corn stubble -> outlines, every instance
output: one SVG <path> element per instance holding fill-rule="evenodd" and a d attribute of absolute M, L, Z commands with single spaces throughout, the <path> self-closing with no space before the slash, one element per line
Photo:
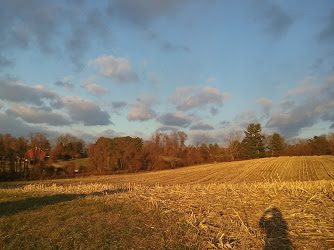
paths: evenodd
<path fill-rule="evenodd" d="M 49 196 L 59 194 L 71 194 L 82 195 L 82 199 L 96 199 L 104 202 L 106 207 L 111 206 L 115 200 L 125 202 L 133 202 L 140 205 L 141 209 L 150 213 L 159 213 L 165 218 L 171 218 L 167 223 L 175 223 L 173 230 L 181 232 L 185 242 L 182 248 L 225 249 L 329 249 L 334 248 L 334 181 L 331 177 L 334 172 L 334 162 L 333 157 L 285 157 L 219 164 L 208 165 L 186 168 L 180 170 L 149 173 L 145 182 L 145 175 L 129 175 L 128 183 L 125 176 L 116 178 L 124 178 L 122 182 L 115 184 L 115 180 L 111 176 L 108 182 L 106 177 L 95 183 L 93 179 L 81 180 L 72 185 L 59 183 L 30 184 L 23 187 L 11 188 L 0 191 L 8 197 L 13 197 L 18 194 L 39 195 Z M 156 225 L 146 225 L 153 230 L 158 230 Z M 169 178 L 170 185 L 166 185 L 166 178 Z M 238 172 L 240 168 L 244 169 L 242 173 Z M 132 180 L 137 176 L 137 183 Z M 225 184 L 220 180 L 226 178 Z M 220 173 L 219 169 L 225 170 Z M 179 183 L 182 178 L 183 184 Z"/>

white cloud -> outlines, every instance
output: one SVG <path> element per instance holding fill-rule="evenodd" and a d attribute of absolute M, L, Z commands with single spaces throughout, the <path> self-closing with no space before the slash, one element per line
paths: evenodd
<path fill-rule="evenodd" d="M 71 124 L 71 122 L 67 116 L 61 113 L 53 111 L 54 110 L 49 109 L 37 108 L 29 106 L 15 105 L 13 106 L 12 106 L 7 110 L 7 114 L 12 116 L 19 117 L 25 121 L 26 122 L 34 124 L 43 123 L 48 125 L 57 126 L 62 126 Z"/>
<path fill-rule="evenodd" d="M 193 92 L 201 88 L 197 86 L 192 86 L 188 87 L 181 87 L 177 88 L 176 93 L 168 99 L 172 103 L 177 103 L 181 100 L 180 99 L 184 98 L 185 95 L 189 95 L 189 93 Z"/>
<path fill-rule="evenodd" d="M 264 114 L 264 115 L 268 117 L 269 116 L 274 104 L 270 99 L 264 98 L 260 98 L 255 101 L 257 105 L 259 105 L 261 107 L 262 111 Z"/>
<path fill-rule="evenodd" d="M 25 84 L 6 80 L 0 80 L 0 99 L 7 101 L 10 106 L 12 102 L 16 104 L 7 110 L 7 114 L 18 117 L 20 117 L 27 122 L 32 123 L 43 123 L 49 125 L 69 125 L 70 123 L 81 122 L 86 126 L 97 125 L 107 125 L 112 124 L 110 120 L 110 115 L 96 104 L 89 100 L 76 97 L 63 97 L 54 91 L 50 91 L 41 86 L 29 86 Z M 22 103 L 35 106 L 28 106 L 16 105 Z M 59 111 L 67 111 L 63 114 Z M 70 116 L 70 120 L 66 118 Z"/>
<path fill-rule="evenodd" d="M 235 117 L 235 123 L 233 126 L 238 128 L 243 129 L 247 128 L 248 124 L 253 123 L 259 123 L 259 120 L 254 110 L 247 110 L 243 112 Z"/>
<path fill-rule="evenodd" d="M 221 93 L 219 89 L 208 86 L 203 87 L 192 87 L 178 88 L 175 94 L 170 98 L 170 102 L 171 102 L 177 105 L 177 109 L 183 111 L 189 110 L 191 109 L 204 107 L 208 105 L 213 105 L 216 107 L 222 107 L 225 101 L 229 97 L 229 93 Z"/>
<path fill-rule="evenodd" d="M 0 79 L 0 99 L 12 102 L 19 103 L 35 104 L 36 105 L 41 106 L 49 102 L 53 103 L 54 105 L 59 102 L 59 97 L 57 93 L 46 89 L 42 86 L 37 85 L 35 86 L 30 86 L 19 82 L 15 82 L 7 80 Z"/>
<path fill-rule="evenodd" d="M 49 136 L 57 137 L 59 134 L 59 132 L 50 130 L 42 126 L 30 125 L 12 116 L 6 114 L 0 113 L 0 119 L 1 123 L 0 130 L 0 134 L 10 134 L 13 136 L 17 137 L 22 136 L 24 137 L 28 135 L 28 133 L 33 132 L 45 133 Z"/>
<path fill-rule="evenodd" d="M 105 77 L 110 78 L 116 81 L 117 83 L 136 82 L 138 81 L 138 77 L 136 73 L 132 71 L 131 63 L 127 60 L 129 59 L 119 57 L 119 58 L 115 57 L 111 55 L 103 55 L 93 60 L 90 60 L 89 63 L 91 65 L 96 65 L 99 69 L 99 74 Z"/>
<path fill-rule="evenodd" d="M 101 96 L 109 92 L 109 90 L 95 83 L 89 83 L 85 85 L 84 86 L 84 87 L 87 91 L 95 94 L 96 95 Z"/>
<path fill-rule="evenodd" d="M 63 97 L 62 99 L 62 103 L 65 109 L 68 110 L 68 113 L 73 121 L 80 122 L 84 122 L 82 123 L 86 126 L 101 125 L 109 125 L 113 123 L 110 120 L 110 116 L 107 112 L 103 110 L 96 104 L 89 100 L 83 99 L 76 97 Z"/>
<path fill-rule="evenodd" d="M 309 94 L 315 91 L 318 91 L 319 86 L 314 85 L 317 78 L 309 76 L 302 80 L 295 89 L 289 90 L 287 94 L 283 97 L 285 98 L 289 98 L 296 95 L 302 95 Z"/>
<path fill-rule="evenodd" d="M 298 136 L 301 129 L 313 126 L 316 123 L 321 120 L 330 122 L 334 125 L 334 103 L 333 99 L 334 93 L 334 76 L 330 76 L 327 81 L 320 85 L 315 85 L 314 78 L 310 77 L 305 79 L 294 89 L 289 91 L 285 98 L 281 103 L 281 109 L 273 113 L 266 125 L 267 127 L 276 129 L 286 137 Z M 293 100 L 288 99 L 293 97 Z"/>
<path fill-rule="evenodd" d="M 142 121 L 146 121 L 152 119 L 156 117 L 156 113 L 152 108 L 151 106 L 158 103 L 158 101 L 156 97 L 151 95 L 144 95 L 140 97 L 139 97 L 135 103 L 131 105 L 133 107 L 129 114 L 127 115 L 127 119 L 130 121 L 136 121 L 134 120 Z"/>
<path fill-rule="evenodd" d="M 110 90 L 101 86 L 96 83 L 95 84 L 96 77 L 94 76 L 90 76 L 82 82 L 81 86 L 87 90 L 89 92 L 95 95 L 100 96 L 101 96 L 108 93 L 109 91 Z"/>

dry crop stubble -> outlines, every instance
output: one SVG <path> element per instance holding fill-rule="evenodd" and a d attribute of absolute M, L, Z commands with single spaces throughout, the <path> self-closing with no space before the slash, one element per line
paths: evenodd
<path fill-rule="evenodd" d="M 334 181 L 325 181 L 256 183 L 246 184 L 200 184 L 163 186 L 95 184 L 88 184 L 72 186 L 42 185 L 30 185 L 23 188 L 2 190 L 12 195 L 25 193 L 29 196 L 34 195 L 42 196 L 69 195 L 81 195 L 87 202 L 94 201 L 104 204 L 106 211 L 116 200 L 128 203 L 140 204 L 141 208 L 149 213 L 153 211 L 158 211 L 168 218 L 174 218 L 173 215 L 180 215 L 176 220 L 185 222 L 190 228 L 184 232 L 184 237 L 202 248 L 216 248 L 258 249 L 263 247 L 266 242 L 266 232 L 259 226 L 259 222 L 266 211 L 275 208 L 282 214 L 282 218 L 287 226 L 287 238 L 295 248 L 318 249 L 328 249 L 334 246 Z M 74 199 L 67 202 L 75 202 Z"/>
<path fill-rule="evenodd" d="M 284 182 L 231 185 L 219 184 L 203 184 L 180 186 L 152 187 L 143 189 L 139 188 L 132 199 L 138 198 L 154 206 L 158 206 L 165 212 L 175 212 L 182 213 L 187 223 L 196 229 L 204 247 L 214 246 L 220 248 L 234 247 L 238 249 L 258 249 L 264 246 L 265 233 L 259 226 L 259 221 L 265 211 L 271 208 L 277 208 L 286 222 L 288 230 L 287 235 L 294 248 L 319 249 L 326 249 L 334 247 L 334 186 L 332 181 L 317 181 L 312 183 L 306 182 Z M 126 192 L 125 196 L 133 195 Z"/>
<path fill-rule="evenodd" d="M 130 183 L 144 185 L 158 185 L 190 184 L 231 183 L 244 183 L 264 182 L 287 181 L 300 181 L 325 180 L 334 180 L 334 156 L 302 156 L 300 157 L 279 157 L 220 163 L 193 166 L 169 170 L 119 175 L 97 176 L 70 179 L 39 181 L 33 183 L 50 184 L 55 183 L 61 185 L 76 185 L 89 183 L 121 184 L 125 184 Z M 0 183 L 0 188 L 14 187 L 17 185 L 29 184 L 31 182 L 22 183 Z"/>
<path fill-rule="evenodd" d="M 155 211 L 168 218 L 160 223 L 167 223 L 174 222 L 177 227 L 173 229 L 182 232 L 182 237 L 190 243 L 186 246 L 197 246 L 201 248 L 211 248 L 260 249 L 269 244 L 288 244 L 297 249 L 329 249 L 334 248 L 334 182 L 329 175 L 334 168 L 334 158 L 330 156 L 320 156 L 318 157 L 285 157 L 203 165 L 169 171 L 164 171 L 116 176 L 102 176 L 83 179 L 65 180 L 28 185 L 23 187 L 11 188 L 0 190 L 3 198 L 0 202 L 12 200 L 19 200 L 26 196 L 31 196 L 82 195 L 82 199 L 98 201 L 105 206 L 106 212 L 114 201 L 137 204 L 148 213 Z M 282 235 L 268 236 L 268 226 L 261 227 L 264 218 L 269 221 L 273 217 L 273 224 L 283 225 Z M 153 224 L 147 222 L 149 229 Z M 49 206 L 55 206 L 51 200 Z M 313 180 L 316 176 L 321 180 Z M 76 202 L 70 200 L 65 202 Z"/>

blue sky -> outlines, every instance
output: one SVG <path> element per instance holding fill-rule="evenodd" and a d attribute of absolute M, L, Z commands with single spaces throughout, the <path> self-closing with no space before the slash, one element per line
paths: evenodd
<path fill-rule="evenodd" d="M 156 131 L 186 131 L 190 142 L 202 141 L 222 143 L 230 132 L 246 129 L 248 123 L 261 123 L 264 133 L 280 132 L 285 138 L 300 137 L 307 138 L 334 131 L 334 1 L 281 1 L 259 0 L 235 1 L 203 0 L 180 0 L 158 1 L 154 0 L 74 1 L 2 0 L 0 12 L 0 134 L 10 133 L 15 136 L 27 136 L 29 132 L 42 132 L 53 138 L 65 132 L 93 142 L 100 136 L 114 137 L 127 135 L 148 138 Z"/>

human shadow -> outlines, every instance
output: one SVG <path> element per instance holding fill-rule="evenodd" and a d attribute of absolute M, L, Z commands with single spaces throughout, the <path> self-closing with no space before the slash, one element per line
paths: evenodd
<path fill-rule="evenodd" d="M 264 213 L 259 221 L 259 225 L 266 233 L 264 250 L 276 250 L 274 249 L 291 250 L 292 248 L 292 244 L 288 237 L 288 226 L 286 222 L 283 218 L 282 214 L 278 208 L 274 207 L 273 208 L 267 209 Z"/>
<path fill-rule="evenodd" d="M 0 202 L 0 217 L 13 215 L 21 212 L 26 211 L 32 210 L 49 205 L 53 205 L 58 203 L 71 201 L 79 198 L 83 198 L 89 196 L 96 196 L 109 195 L 126 192 L 129 190 L 120 188 L 119 189 L 109 190 L 105 190 L 100 192 L 96 192 L 85 194 L 58 194 L 49 196 L 37 197 L 30 197 L 25 199 L 19 200 L 14 201 Z"/>

